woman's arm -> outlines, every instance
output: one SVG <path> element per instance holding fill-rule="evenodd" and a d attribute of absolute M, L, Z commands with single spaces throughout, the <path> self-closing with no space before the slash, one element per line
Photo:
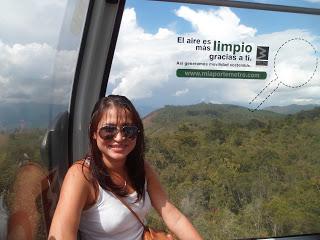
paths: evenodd
<path fill-rule="evenodd" d="M 202 240 L 202 237 L 200 235 L 190 222 L 169 200 L 166 193 L 162 187 L 156 172 L 150 165 L 149 163 L 145 162 L 145 167 L 148 184 L 148 191 L 151 201 L 152 205 L 163 219 L 165 223 L 168 227 L 180 240 Z"/>
<path fill-rule="evenodd" d="M 10 206 L 10 212 L 8 224 L 8 233 L 7 240 L 19 240 L 36 239 L 38 229 L 40 220 L 40 215 L 38 211 L 37 204 L 37 199 L 43 190 L 41 185 L 41 181 L 46 178 L 47 174 L 38 163 L 29 162 L 22 165 L 17 172 L 13 186 L 12 191 L 12 198 Z"/>
<path fill-rule="evenodd" d="M 69 169 L 64 179 L 60 194 L 59 200 L 54 214 L 50 229 L 49 234 L 48 240 L 74 240 L 77 238 L 77 234 L 80 221 L 81 213 L 83 209 L 87 204 L 90 193 L 92 188 L 90 182 L 86 179 L 84 175 L 84 171 L 88 171 L 87 167 L 82 167 L 82 164 L 73 164 Z"/>

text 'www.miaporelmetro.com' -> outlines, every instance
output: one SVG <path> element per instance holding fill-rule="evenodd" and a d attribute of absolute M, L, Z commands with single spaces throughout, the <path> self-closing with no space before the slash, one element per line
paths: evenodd
<path fill-rule="evenodd" d="M 176 74 L 177 77 L 201 78 L 220 78 L 241 79 L 255 79 L 262 80 L 266 79 L 267 75 L 267 73 L 266 72 L 258 71 L 243 71 L 223 70 L 214 70 L 194 69 L 177 69 Z"/>

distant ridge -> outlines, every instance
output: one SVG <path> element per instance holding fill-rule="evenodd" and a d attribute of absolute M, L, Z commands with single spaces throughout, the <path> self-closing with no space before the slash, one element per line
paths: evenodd
<path fill-rule="evenodd" d="M 286 115 L 290 114 L 294 114 L 302 111 L 311 110 L 315 108 L 320 106 L 320 105 L 314 104 L 301 105 L 295 104 L 290 104 L 292 105 L 282 106 L 273 106 L 267 107 L 262 110 L 264 110 L 281 114 L 285 114 Z"/>
<path fill-rule="evenodd" d="M 20 128 L 44 128 L 48 127 L 49 121 L 53 119 L 58 113 L 67 109 L 67 106 L 54 104 L 40 103 L 31 102 L 29 103 L 12 103 L 0 104 L 0 129 L 5 131 Z"/>
<path fill-rule="evenodd" d="M 277 113 L 269 111 L 262 110 L 253 112 L 249 111 L 244 107 L 233 105 L 225 104 L 200 103 L 195 105 L 179 106 L 167 105 L 162 108 L 152 112 L 146 116 L 143 120 L 146 127 L 157 125 L 168 126 L 174 126 L 176 122 L 177 124 L 182 121 L 194 121 L 198 122 L 205 121 L 209 121 L 213 119 L 219 120 L 228 123 L 236 123 L 245 124 L 254 119 L 264 122 L 273 119 L 280 119 L 284 117 L 284 115 Z"/>
<path fill-rule="evenodd" d="M 141 107 L 139 108 L 141 116 L 147 115 L 142 119 L 146 127 L 157 125 L 166 126 L 168 125 L 173 126 L 182 121 L 206 121 L 216 119 L 228 123 L 246 123 L 253 119 L 265 122 L 269 120 L 283 118 L 285 115 L 299 113 L 303 111 L 308 111 L 320 106 L 315 104 L 303 105 L 294 104 L 286 106 L 275 106 L 267 107 L 262 110 L 250 112 L 247 108 L 235 105 L 225 104 L 199 103 L 200 104 L 176 106 L 178 105 L 166 105 L 165 107 L 152 111 L 152 107 Z M 23 127 L 30 128 L 45 128 L 48 126 L 50 119 L 52 120 L 58 113 L 66 110 L 67 106 L 63 105 L 31 102 L 32 103 L 12 103 L 0 104 L 0 129 L 5 131 Z"/>

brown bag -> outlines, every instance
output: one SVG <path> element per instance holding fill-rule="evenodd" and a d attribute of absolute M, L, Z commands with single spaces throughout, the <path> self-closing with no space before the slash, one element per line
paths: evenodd
<path fill-rule="evenodd" d="M 157 231 L 152 229 L 148 227 L 145 227 L 144 230 L 142 238 L 142 240 L 174 240 L 174 239 L 171 234 L 168 234 L 163 231 Z"/>
<path fill-rule="evenodd" d="M 167 234 L 166 232 L 162 231 L 158 231 L 151 228 L 145 225 L 142 221 L 138 216 L 125 201 L 114 193 L 113 193 L 115 196 L 116 197 L 126 206 L 137 219 L 142 225 L 144 229 L 143 235 L 141 240 L 175 240 L 171 234 Z"/>

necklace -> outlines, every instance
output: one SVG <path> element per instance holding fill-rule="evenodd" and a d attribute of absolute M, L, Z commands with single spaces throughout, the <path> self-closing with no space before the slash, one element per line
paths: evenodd
<path fill-rule="evenodd" d="M 113 177 L 111 177 L 115 184 L 119 186 L 120 191 L 124 191 L 127 187 L 127 182 L 126 178 L 121 176 L 121 175 L 118 174 L 114 174 Z M 122 183 L 124 181 L 123 185 L 122 187 Z"/>
<path fill-rule="evenodd" d="M 125 179 L 124 182 L 125 180 L 124 185 L 121 190 L 125 190 L 127 186 L 127 181 Z"/>

